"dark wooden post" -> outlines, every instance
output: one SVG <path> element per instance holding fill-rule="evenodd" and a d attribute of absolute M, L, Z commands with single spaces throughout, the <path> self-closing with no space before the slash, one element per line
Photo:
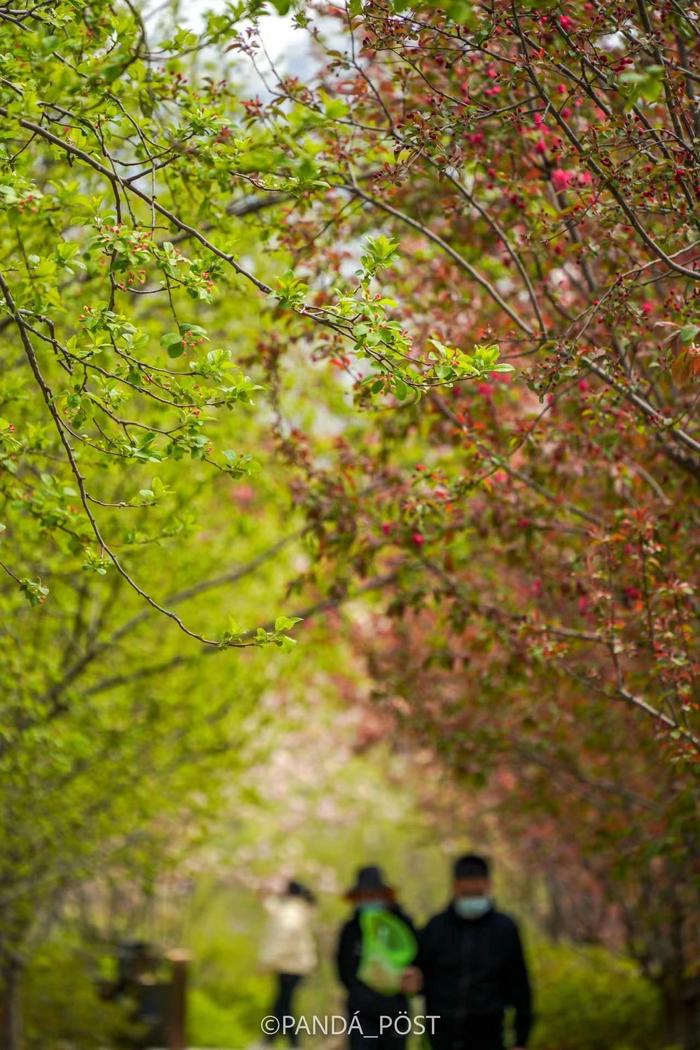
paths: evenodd
<path fill-rule="evenodd" d="M 0 974 L 0 1050 L 20 1050 L 22 1040 L 20 1002 L 20 987 L 22 972 L 21 962 L 12 958 L 3 968 Z"/>
<path fill-rule="evenodd" d="M 168 1050 L 186 1050 L 186 1010 L 188 954 L 184 951 L 176 950 L 168 953 L 167 957 L 172 966 L 167 1028 L 168 1042 Z"/>

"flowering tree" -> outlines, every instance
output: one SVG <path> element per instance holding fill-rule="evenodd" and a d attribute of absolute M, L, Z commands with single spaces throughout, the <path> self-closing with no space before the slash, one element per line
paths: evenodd
<path fill-rule="evenodd" d="M 317 307 L 331 304 L 338 289 L 331 275 L 356 261 L 361 237 L 387 238 L 386 266 L 370 289 L 401 328 L 405 351 L 400 377 L 388 381 L 367 357 L 365 318 L 358 313 L 353 353 L 335 342 L 317 350 L 347 379 L 372 421 L 325 449 L 330 467 L 295 435 L 282 446 L 298 469 L 320 555 L 307 580 L 393 570 L 387 651 L 372 637 L 374 668 L 413 739 L 432 744 L 449 769 L 488 781 L 510 829 L 549 858 L 602 902 L 601 922 L 592 925 L 620 935 L 664 991 L 671 1037 L 697 1048 L 699 993 L 697 965 L 698 662 L 691 629 L 696 613 L 697 489 L 700 445 L 695 420 L 698 373 L 698 141 L 697 64 L 700 12 L 695 5 L 509 3 L 406 4 L 382 2 L 322 8 L 332 21 L 311 26 L 326 63 L 309 82 L 266 73 L 267 102 L 253 102 L 278 139 L 292 127 L 298 143 L 313 143 L 317 181 L 293 211 L 285 239 Z M 448 390 L 420 389 L 428 363 Z M 474 383 L 454 375 L 456 365 L 490 374 Z"/>
<path fill-rule="evenodd" d="M 362 449 L 338 442 L 345 474 L 309 470 L 309 502 L 320 507 L 319 542 L 331 551 L 340 541 L 358 569 L 409 550 L 416 573 L 405 577 L 400 600 L 409 604 L 434 595 L 457 626 L 476 615 L 491 621 L 495 634 L 583 680 L 586 687 L 650 720 L 676 757 L 694 757 L 700 745 L 694 719 L 689 623 L 696 607 L 691 566 L 697 549 L 693 498 L 700 447 L 693 426 L 698 366 L 695 314 L 700 276 L 696 242 L 695 95 L 692 56 L 698 37 L 694 7 L 647 10 L 646 5 L 456 5 L 441 9 L 372 3 L 334 12 L 347 26 L 343 52 L 336 39 L 315 85 L 282 78 L 267 85 L 274 99 L 264 111 L 278 138 L 290 125 L 315 145 L 317 182 L 288 226 L 287 243 L 313 286 L 317 306 L 333 298 L 328 272 L 354 253 L 352 238 L 382 230 L 388 255 L 373 297 L 400 321 L 408 347 L 401 388 L 357 361 L 366 341 L 365 323 L 355 325 L 356 353 L 331 356 L 330 365 L 350 373 L 359 402 L 377 413 Z M 334 497 L 344 506 L 359 495 L 352 522 L 333 530 Z M 417 389 L 429 364 L 450 391 Z M 489 381 L 467 382 L 452 371 L 459 364 L 468 374 L 489 371 Z M 362 487 L 380 476 L 370 500 Z M 286 451 L 306 466 L 293 441 Z"/>

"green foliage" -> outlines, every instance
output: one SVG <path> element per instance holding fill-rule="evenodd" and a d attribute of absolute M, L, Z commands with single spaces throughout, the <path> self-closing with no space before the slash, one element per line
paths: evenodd
<path fill-rule="evenodd" d="M 101 1050 L 106 1046 L 113 1046 L 119 1038 L 135 1031 L 126 1016 L 126 1008 L 119 1004 L 101 1001 L 91 970 L 95 962 L 84 949 L 78 950 L 75 944 L 65 940 L 54 939 L 42 947 L 29 966 L 24 980 L 23 997 L 26 1018 L 24 1037 L 26 1050 Z"/>
<path fill-rule="evenodd" d="M 435 378 L 449 386 L 462 379 L 486 378 L 495 373 L 502 374 L 514 372 L 514 367 L 508 363 L 499 361 L 500 351 L 498 345 L 475 345 L 471 354 L 452 347 L 446 346 L 434 337 L 428 340 L 434 349 L 428 354 L 429 359 L 436 362 L 433 371 Z"/>
<path fill-rule="evenodd" d="M 650 65 L 641 70 L 627 70 L 620 74 L 619 80 L 624 87 L 624 93 L 627 100 L 626 107 L 631 110 L 640 100 L 649 103 L 656 103 L 660 98 L 663 91 L 663 67 L 658 65 Z"/>
<path fill-rule="evenodd" d="M 390 265 L 397 255 L 399 247 L 399 242 L 382 234 L 367 240 L 364 253 L 361 258 L 363 269 L 360 273 L 364 277 L 374 277 L 382 269 Z"/>
<path fill-rule="evenodd" d="M 535 979 L 537 1020 L 532 1041 L 533 1050 L 659 1050 L 663 1046 L 659 994 L 631 963 L 600 948 L 563 944 L 552 945 L 542 940 L 535 940 L 530 953 Z"/>
<path fill-rule="evenodd" d="M 188 1031 L 192 1045 L 232 1047 L 246 1046 L 258 1036 L 260 1019 L 268 1010 L 272 996 L 272 982 L 270 976 L 256 971 L 256 946 L 254 941 L 234 932 L 230 932 L 222 936 L 211 935 L 198 951 L 195 975 L 196 982 L 190 997 Z"/>

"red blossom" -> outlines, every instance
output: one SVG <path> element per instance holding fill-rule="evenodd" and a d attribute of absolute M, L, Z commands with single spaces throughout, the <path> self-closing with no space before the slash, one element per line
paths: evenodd
<path fill-rule="evenodd" d="M 570 171 L 560 168 L 555 168 L 551 174 L 551 178 L 552 184 L 556 192 L 564 192 L 568 187 L 574 178 L 574 173 Z"/>

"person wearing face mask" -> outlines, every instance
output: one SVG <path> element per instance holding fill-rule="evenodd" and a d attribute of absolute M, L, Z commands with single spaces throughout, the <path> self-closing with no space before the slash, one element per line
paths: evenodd
<path fill-rule="evenodd" d="M 357 1018 L 347 1034 L 351 1050 L 403 1050 L 407 1037 L 396 1034 L 392 1026 L 384 1022 L 384 1031 L 380 1031 L 380 1018 L 395 1017 L 408 1009 L 408 1000 L 399 987 L 400 974 L 395 991 L 381 992 L 361 980 L 360 972 L 364 973 L 363 955 L 367 950 L 366 912 L 386 912 L 405 926 L 407 938 L 412 940 L 417 936 L 413 922 L 397 903 L 395 892 L 385 881 L 381 869 L 375 865 L 359 868 L 354 885 L 346 892 L 345 897 L 353 906 L 353 914 L 341 929 L 337 947 L 336 960 L 339 979 L 346 989 L 348 1021 Z"/>
<path fill-rule="evenodd" d="M 509 916 L 497 910 L 491 898 L 489 865 L 484 857 L 468 853 L 455 862 L 452 900 L 446 909 L 432 918 L 420 935 L 417 962 L 405 975 L 404 988 L 408 991 L 424 990 L 426 1015 L 438 1015 L 431 1041 L 432 1050 L 504 1050 L 504 1018 L 507 1007 L 514 1007 L 515 1050 L 522 1050 L 526 1047 L 533 1020 L 531 988 L 517 923 Z"/>

